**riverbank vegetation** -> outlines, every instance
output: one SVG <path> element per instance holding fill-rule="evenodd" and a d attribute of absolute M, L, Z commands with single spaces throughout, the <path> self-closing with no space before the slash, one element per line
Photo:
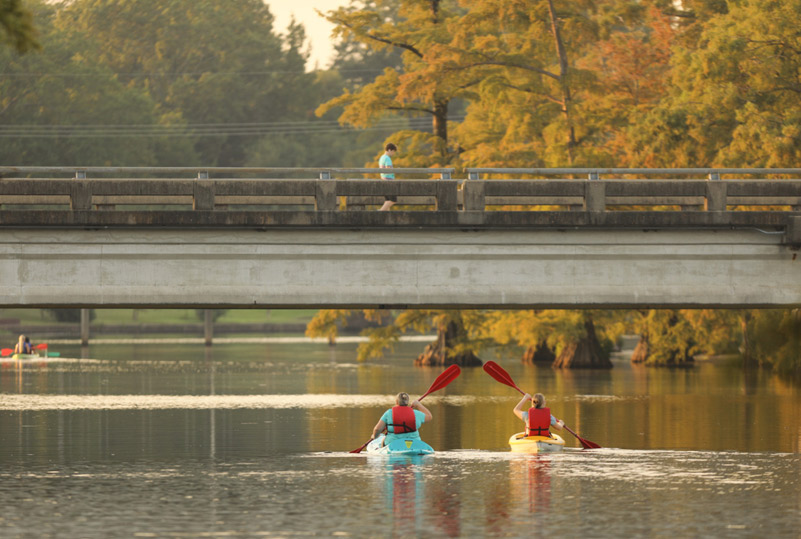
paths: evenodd
<path fill-rule="evenodd" d="M 374 166 L 386 141 L 400 145 L 395 166 L 508 167 L 794 167 L 801 161 L 801 105 L 798 73 L 801 68 L 801 39 L 796 28 L 801 1 L 625 0 L 352 0 L 349 6 L 323 14 L 335 27 L 338 55 L 328 68 L 308 70 L 305 31 L 299 23 L 277 30 L 269 6 L 260 0 L 231 0 L 221 3 L 186 0 L 72 0 L 58 3 L 30 0 L 0 9 L 1 34 L 7 46 L 0 47 L 0 162 L 16 165 L 205 166 Z M 747 362 L 790 372 L 801 371 L 798 310 L 726 311 L 559 311 L 486 313 L 439 311 L 405 312 L 372 333 L 374 339 L 362 356 L 375 355 L 410 327 L 437 329 L 440 338 L 420 357 L 419 363 L 474 362 L 487 343 L 524 345 L 528 361 L 546 358 L 563 367 L 608 367 L 608 352 L 624 327 L 641 336 L 634 360 L 646 364 L 683 366 L 697 353 L 741 352 Z M 322 312 L 310 326 L 310 333 L 327 334 L 343 313 Z"/>

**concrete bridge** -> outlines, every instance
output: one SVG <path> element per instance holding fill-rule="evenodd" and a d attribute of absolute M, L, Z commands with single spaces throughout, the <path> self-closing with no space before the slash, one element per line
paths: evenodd
<path fill-rule="evenodd" d="M 0 167 L 0 305 L 11 307 L 371 307 L 534 308 L 644 307 L 761 307 L 801 305 L 801 179 L 801 169 L 469 169 L 458 179 L 452 169 L 394 169 L 396 181 L 376 180 L 380 169 L 136 168 Z M 373 211 L 389 195 L 397 195 L 399 204 L 390 212 Z"/>

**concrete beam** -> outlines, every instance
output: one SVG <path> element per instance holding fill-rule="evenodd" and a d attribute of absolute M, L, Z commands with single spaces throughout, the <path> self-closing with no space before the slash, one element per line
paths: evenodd
<path fill-rule="evenodd" d="M 782 236 L 753 230 L 626 230 L 436 229 L 408 230 L 397 228 L 358 230 L 339 228 L 246 230 L 230 228 L 216 230 L 124 229 L 1 229 L 0 234 L 0 304 L 10 307 L 184 307 L 199 308 L 358 307 L 550 308 L 647 307 L 772 307 L 801 305 L 801 264 L 790 247 L 782 244 Z"/>

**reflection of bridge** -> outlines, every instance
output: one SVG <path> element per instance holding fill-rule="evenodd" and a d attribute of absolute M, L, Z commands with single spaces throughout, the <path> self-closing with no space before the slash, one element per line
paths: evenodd
<path fill-rule="evenodd" d="M 801 169 L 467 169 L 467 179 L 452 179 L 454 169 L 395 169 L 396 181 L 361 178 L 378 175 L 379 169 L 105 168 L 0 167 L 0 304 L 7 306 L 158 306 L 170 307 L 417 306 L 525 308 L 615 306 L 778 306 L 801 305 L 801 260 L 795 260 L 801 241 L 801 180 L 775 178 L 801 176 Z M 382 202 L 384 195 L 396 195 L 399 203 L 391 212 L 360 211 Z"/>

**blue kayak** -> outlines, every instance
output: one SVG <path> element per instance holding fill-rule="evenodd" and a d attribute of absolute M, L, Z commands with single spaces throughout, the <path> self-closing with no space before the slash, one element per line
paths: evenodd
<path fill-rule="evenodd" d="M 433 454 L 434 450 L 431 446 L 419 439 L 407 440 L 394 440 L 387 445 L 383 445 L 385 435 L 380 435 L 369 443 L 365 450 L 367 453 L 374 454 L 399 455 L 418 455 Z"/>

